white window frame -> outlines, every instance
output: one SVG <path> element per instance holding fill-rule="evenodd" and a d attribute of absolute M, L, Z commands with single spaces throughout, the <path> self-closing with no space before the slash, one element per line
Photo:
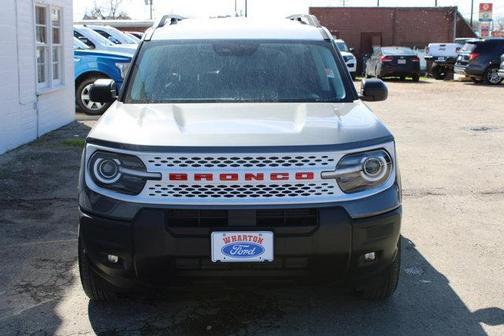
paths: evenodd
<path fill-rule="evenodd" d="M 45 71 L 45 82 L 39 82 L 38 73 L 38 69 L 39 65 L 35 56 L 36 72 L 36 76 L 37 92 L 40 93 L 63 87 L 64 81 L 64 65 L 65 57 L 63 35 L 64 24 L 63 19 L 63 8 L 59 6 L 55 6 L 45 3 L 39 2 L 35 2 L 34 7 L 35 51 L 36 52 L 38 47 L 43 47 L 45 51 Z M 37 42 L 37 27 L 41 27 L 45 27 L 46 43 Z M 37 23 L 37 8 L 44 8 L 45 12 L 45 25 L 41 25 Z M 53 26 L 52 17 L 52 13 L 53 9 L 59 11 L 59 26 Z M 53 28 L 59 28 L 59 43 L 53 43 Z M 54 79 L 54 65 L 58 65 L 59 78 Z M 59 51 L 59 55 L 54 55 L 54 51 L 55 47 Z"/>

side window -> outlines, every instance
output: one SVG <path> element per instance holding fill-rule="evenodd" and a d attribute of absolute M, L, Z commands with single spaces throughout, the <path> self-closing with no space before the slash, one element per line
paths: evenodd
<path fill-rule="evenodd" d="M 93 43 L 83 35 L 77 31 L 74 30 L 74 37 L 75 37 L 85 44 L 89 47 L 93 49 L 95 48 L 95 47 L 94 43 Z"/>
<path fill-rule="evenodd" d="M 51 17 L 52 39 L 52 78 L 53 84 L 61 83 L 62 63 L 61 61 L 62 57 L 62 40 L 61 31 L 62 27 L 61 22 L 61 9 L 57 8 L 51 8 Z"/>
<path fill-rule="evenodd" d="M 37 89 L 43 89 L 55 87 L 62 83 L 63 75 L 62 71 L 63 67 L 63 52 L 62 31 L 63 27 L 62 22 L 62 13 L 61 8 L 37 4 L 35 7 L 35 36 L 36 52 L 37 74 Z"/>
<path fill-rule="evenodd" d="M 36 6 L 35 9 L 36 41 L 36 49 L 37 71 L 37 83 L 39 88 L 44 88 L 48 86 L 48 45 L 47 22 L 47 16 L 46 7 Z"/>

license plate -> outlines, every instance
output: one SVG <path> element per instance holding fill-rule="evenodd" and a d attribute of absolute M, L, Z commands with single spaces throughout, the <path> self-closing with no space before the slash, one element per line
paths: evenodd
<path fill-rule="evenodd" d="M 438 59 L 436 60 L 441 61 L 445 61 L 445 57 L 438 57 Z"/>
<path fill-rule="evenodd" d="M 396 62 L 398 62 L 398 64 L 406 64 L 406 60 L 404 59 L 400 59 Z"/>
<path fill-rule="evenodd" d="M 246 231 L 244 232 L 212 232 L 211 237 L 211 256 L 212 262 L 256 262 L 273 261 L 273 232 L 263 231 Z"/>

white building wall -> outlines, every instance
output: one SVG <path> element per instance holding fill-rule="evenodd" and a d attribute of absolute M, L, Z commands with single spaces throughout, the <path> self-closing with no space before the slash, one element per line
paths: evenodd
<path fill-rule="evenodd" d="M 74 104 L 73 60 L 72 39 L 72 0 L 2 0 L 0 15 L 0 69 L 0 154 L 6 151 L 33 140 L 41 135 L 71 122 L 74 118 L 75 109 Z M 36 3 L 48 4 L 60 7 L 63 11 L 62 33 L 63 45 L 63 81 L 61 86 L 43 91 L 37 91 L 35 57 L 35 22 L 34 7 Z"/>

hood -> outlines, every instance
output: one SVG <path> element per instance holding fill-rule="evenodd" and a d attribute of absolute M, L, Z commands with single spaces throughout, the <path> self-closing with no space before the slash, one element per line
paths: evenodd
<path fill-rule="evenodd" d="M 116 52 L 126 54 L 131 56 L 135 53 L 138 46 L 137 44 L 130 45 L 128 44 L 125 44 L 121 45 L 115 45 L 107 48 L 108 51 Z"/>
<path fill-rule="evenodd" d="M 361 101 L 350 103 L 250 103 L 177 104 L 126 104 L 116 101 L 101 118 L 88 136 L 93 139 L 133 145 L 157 146 L 210 147 L 251 146 L 337 145 L 370 140 L 391 136 L 389 131 Z"/>
<path fill-rule="evenodd" d="M 86 56 L 105 57 L 107 58 L 120 60 L 126 62 L 130 62 L 132 57 L 132 55 L 127 53 L 121 52 L 106 51 L 102 50 L 90 49 L 74 49 L 74 55 L 77 56 Z"/>

